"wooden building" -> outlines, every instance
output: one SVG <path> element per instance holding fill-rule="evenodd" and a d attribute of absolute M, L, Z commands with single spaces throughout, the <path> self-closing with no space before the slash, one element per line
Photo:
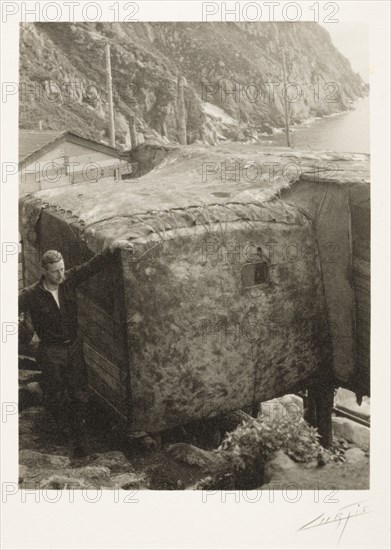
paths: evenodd
<path fill-rule="evenodd" d="M 40 191 L 21 199 L 21 225 L 23 233 L 26 284 L 34 283 L 39 274 L 39 256 L 49 248 L 61 249 L 68 267 L 81 263 L 114 239 L 125 238 L 134 243 L 136 254 L 121 251 L 106 271 L 95 276 L 80 289 L 79 308 L 91 389 L 122 419 L 130 432 L 157 432 L 195 420 L 207 418 L 306 388 L 322 388 L 318 395 L 319 417 L 329 415 L 334 387 L 342 386 L 368 395 L 369 391 L 369 355 L 364 347 L 369 340 L 369 217 L 360 215 L 360 207 L 368 213 L 369 197 L 368 157 L 364 155 L 294 152 L 239 144 L 210 148 L 195 146 L 171 150 L 157 168 L 132 182 L 114 183 L 110 178 L 98 187 L 91 183 Z"/>
<path fill-rule="evenodd" d="M 119 151 L 107 145 L 78 135 L 73 132 L 20 130 L 19 135 L 19 160 L 20 190 L 21 194 L 38 191 L 44 189 L 67 186 L 77 183 L 88 182 L 99 183 L 102 179 L 111 178 L 118 180 L 120 176 L 120 169 L 125 163 Z"/>
<path fill-rule="evenodd" d="M 351 219 L 352 243 L 352 282 L 355 294 L 356 316 L 356 378 L 355 382 L 356 386 L 363 395 L 369 391 L 370 383 L 370 292 L 371 288 L 370 281 L 370 190 L 368 185 L 350 187 L 349 192 Z"/>

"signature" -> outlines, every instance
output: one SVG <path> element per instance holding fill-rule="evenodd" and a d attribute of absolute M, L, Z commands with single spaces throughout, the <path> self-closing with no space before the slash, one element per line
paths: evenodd
<path fill-rule="evenodd" d="M 338 543 L 340 542 L 348 523 L 351 519 L 359 517 L 370 512 L 367 505 L 366 506 L 362 500 L 361 502 L 357 502 L 344 507 L 340 508 L 337 513 L 330 515 L 323 513 L 308 523 L 299 528 L 298 531 L 306 530 L 330 524 L 335 524 L 338 532 L 339 530 L 339 536 Z"/>

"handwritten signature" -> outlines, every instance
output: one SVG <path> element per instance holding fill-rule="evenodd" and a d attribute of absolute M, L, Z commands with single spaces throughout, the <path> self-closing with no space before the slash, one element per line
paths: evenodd
<path fill-rule="evenodd" d="M 340 508 L 336 514 L 332 515 L 322 514 L 317 517 L 308 523 L 299 528 L 298 531 L 306 530 L 326 525 L 335 523 L 337 528 L 340 532 L 338 542 L 339 543 L 346 529 L 348 523 L 351 519 L 359 517 L 370 512 L 367 505 L 364 504 L 364 500 L 360 502 L 357 502 L 344 507 Z"/>

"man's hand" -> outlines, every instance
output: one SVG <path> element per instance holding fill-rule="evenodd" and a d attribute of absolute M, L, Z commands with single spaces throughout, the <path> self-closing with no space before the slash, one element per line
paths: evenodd
<path fill-rule="evenodd" d="M 117 241 L 113 241 L 109 247 L 109 251 L 110 253 L 114 253 L 116 249 L 125 250 L 129 252 L 132 253 L 134 252 L 134 245 L 130 242 L 126 240 L 115 240 Z"/>

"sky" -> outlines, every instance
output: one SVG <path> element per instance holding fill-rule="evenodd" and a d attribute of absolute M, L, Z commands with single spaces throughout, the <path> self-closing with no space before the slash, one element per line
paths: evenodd
<path fill-rule="evenodd" d="M 368 34 L 368 25 L 361 22 L 339 22 L 337 23 L 321 23 L 324 28 L 330 33 L 333 43 L 337 48 L 351 63 L 353 70 L 361 75 L 365 82 L 369 82 L 369 57 Z"/>

